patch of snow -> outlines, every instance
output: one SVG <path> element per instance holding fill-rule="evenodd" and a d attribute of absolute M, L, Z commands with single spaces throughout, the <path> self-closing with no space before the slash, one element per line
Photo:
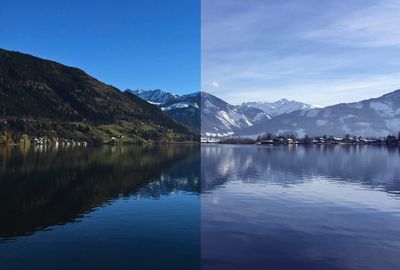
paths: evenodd
<path fill-rule="evenodd" d="M 394 117 L 395 113 L 393 109 L 389 104 L 381 102 L 371 102 L 370 104 L 370 108 L 374 109 L 380 116 L 385 117 Z"/>
<path fill-rule="evenodd" d="M 398 118 L 393 118 L 395 119 L 385 120 L 385 121 L 387 128 L 394 134 L 392 135 L 396 135 L 399 131 L 400 133 L 400 119 Z"/>
<path fill-rule="evenodd" d="M 174 109 L 187 108 L 191 106 L 192 105 L 186 102 L 179 102 L 177 103 L 176 103 L 170 106 L 162 108 L 164 112 L 165 111 L 168 111 Z"/>
<path fill-rule="evenodd" d="M 219 138 L 231 136 L 235 133 L 233 132 L 219 132 L 215 133 L 211 132 L 206 132 L 202 135 L 209 138 L 215 138 L 215 137 Z"/>
<path fill-rule="evenodd" d="M 346 134 L 354 134 L 352 129 L 350 129 L 347 125 L 343 125 L 342 127 L 342 131 Z"/>
<path fill-rule="evenodd" d="M 239 127 L 239 125 L 224 111 L 218 111 L 216 116 L 220 121 L 224 123 L 225 126 L 232 126 Z"/>
<path fill-rule="evenodd" d="M 267 114 L 265 112 L 261 112 L 257 114 L 253 119 L 253 121 L 257 122 L 258 121 L 266 119 L 271 119 L 271 117 Z"/>
<path fill-rule="evenodd" d="M 339 120 L 342 124 L 343 123 L 345 122 L 343 121 L 351 118 L 354 118 L 355 116 L 356 115 L 349 114 L 348 115 L 340 117 Z"/>
<path fill-rule="evenodd" d="M 296 101 L 292 100 L 289 100 L 284 98 L 274 102 L 251 102 L 243 103 L 242 106 L 257 108 L 262 110 L 269 115 L 273 117 L 283 114 L 285 114 L 293 112 L 299 110 L 304 110 L 316 108 L 316 106 L 311 105 Z"/>
<path fill-rule="evenodd" d="M 210 100 L 205 100 L 204 105 L 203 103 L 204 108 L 212 109 L 213 108 L 217 108 L 217 106 L 216 106 L 209 101 Z"/>
<path fill-rule="evenodd" d="M 157 106 L 161 104 L 162 103 L 158 102 L 146 101 L 149 103 L 154 105 L 158 105 Z"/>

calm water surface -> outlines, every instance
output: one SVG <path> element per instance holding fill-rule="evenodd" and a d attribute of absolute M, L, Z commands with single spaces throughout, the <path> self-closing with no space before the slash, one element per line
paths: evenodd
<path fill-rule="evenodd" d="M 113 147 L 48 149 L 38 148 L 23 150 L 16 148 L 0 148 L 0 269 L 201 269 L 343 269 L 400 269 L 400 148 L 366 147 L 239 146 L 213 145 L 193 146 L 173 145 L 161 147 Z"/>
<path fill-rule="evenodd" d="M 338 146 L 334 147 L 314 146 L 309 147 L 204 145 L 201 150 L 202 207 L 201 212 L 202 234 L 202 269 L 316 269 L 320 270 L 341 269 L 370 269 L 383 270 L 400 269 L 400 148 L 393 148 L 366 146 Z"/>
<path fill-rule="evenodd" d="M 0 270 L 15 269 L 200 269 L 200 146 L 179 146 L 159 147 L 112 147 L 55 149 L 33 148 L 23 151 L 17 148 L 0 148 Z"/>

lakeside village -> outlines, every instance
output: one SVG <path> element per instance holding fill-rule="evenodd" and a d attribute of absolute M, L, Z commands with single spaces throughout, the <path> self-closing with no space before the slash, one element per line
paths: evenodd
<path fill-rule="evenodd" d="M 244 137 L 232 137 L 226 138 L 219 140 L 208 140 L 202 139 L 202 143 L 236 144 L 258 144 L 281 145 L 298 144 L 302 144 L 311 145 L 309 144 L 328 145 L 351 144 L 358 145 L 400 145 L 400 132 L 398 136 L 390 135 L 384 138 L 376 138 L 356 136 L 347 135 L 344 137 L 337 137 L 324 135 L 322 136 L 309 136 L 307 135 L 302 138 L 298 138 L 293 135 L 274 135 L 269 133 L 264 135 L 259 136 L 255 139 L 248 138 Z"/>
<path fill-rule="evenodd" d="M 136 142 L 132 143 L 127 137 L 123 135 L 115 136 L 111 136 L 106 139 L 108 140 L 102 140 L 94 137 L 87 141 L 83 140 L 69 138 L 65 138 L 42 136 L 34 136 L 30 137 L 28 134 L 13 135 L 9 132 L 3 132 L 2 134 L 0 130 L 0 145 L 15 146 L 24 146 L 22 147 L 30 146 L 47 146 L 54 147 L 62 146 L 60 147 L 69 146 L 78 146 L 99 145 L 110 145 L 133 144 L 143 144 L 143 142 Z"/>
<path fill-rule="evenodd" d="M 71 139 L 60 138 L 54 137 L 48 138 L 50 137 L 30 137 L 26 134 L 22 134 L 21 136 L 12 136 L 10 132 L 5 132 L 2 134 L 0 134 L 0 145 L 16 145 L 27 146 L 31 145 L 38 146 L 43 145 L 66 146 L 87 146 L 89 142 L 83 141 L 79 141 Z"/>
<path fill-rule="evenodd" d="M 314 144 L 321 145 L 337 145 L 341 144 L 364 145 L 396 145 L 400 146 L 400 131 L 398 136 L 390 135 L 384 138 L 378 138 L 355 136 L 347 135 L 344 137 L 337 137 L 324 135 L 322 136 L 310 136 L 306 135 L 302 138 L 298 138 L 293 135 L 275 135 L 270 133 L 260 136 L 255 139 L 244 137 L 235 137 L 223 138 L 218 140 L 214 138 L 210 139 L 202 137 L 201 139 L 201 143 L 233 144 L 254 144 L 277 145 L 301 144 L 308 145 Z M 32 137 L 32 138 L 25 134 L 17 137 L 12 136 L 10 133 L 5 132 L 0 135 L 0 145 L 19 145 L 26 146 L 31 145 L 38 146 L 42 145 L 65 146 L 88 146 L 89 142 L 70 139 L 51 137 Z M 110 141 L 106 144 L 118 144 L 122 138 L 111 137 Z"/>

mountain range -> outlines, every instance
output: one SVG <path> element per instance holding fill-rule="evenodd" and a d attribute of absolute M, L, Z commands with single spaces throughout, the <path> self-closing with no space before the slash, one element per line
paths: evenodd
<path fill-rule="evenodd" d="M 289 133 L 302 137 L 306 135 L 316 136 L 325 134 L 329 135 L 340 136 L 350 135 L 368 137 L 384 137 L 388 135 L 397 135 L 400 130 L 400 90 L 397 90 L 379 97 L 352 103 L 343 103 L 322 108 L 314 108 L 294 111 L 290 113 L 282 114 L 267 121 L 263 121 L 251 127 L 238 131 L 235 135 L 247 136 L 261 134 L 267 132 L 275 134 L 282 134 Z"/>
<path fill-rule="evenodd" d="M 343 103 L 325 107 L 316 106 L 297 101 L 282 99 L 275 102 L 245 102 L 238 106 L 231 105 L 209 94 L 205 94 L 206 99 L 202 108 L 202 136 L 207 137 L 238 136 L 253 137 L 267 133 L 278 134 L 291 134 L 301 137 L 308 135 L 313 136 L 330 135 L 341 137 L 347 135 L 369 137 L 384 137 L 390 135 L 397 135 L 400 131 L 400 89 L 382 96 L 351 103 Z"/>
<path fill-rule="evenodd" d="M 274 102 L 269 103 L 265 102 L 248 102 L 238 106 L 232 105 L 217 97 L 206 92 L 198 92 L 181 96 L 157 89 L 153 90 L 142 90 L 144 89 L 132 90 L 128 89 L 124 91 L 133 94 L 149 102 L 149 103 L 158 105 L 162 110 L 179 122 L 196 129 L 201 131 L 202 135 L 208 137 L 223 137 L 235 134 L 239 131 L 251 127 L 255 126 L 259 123 L 269 120 L 273 117 L 286 113 L 292 112 L 296 110 L 314 108 L 314 106 L 296 101 L 291 101 L 284 99 Z"/>
<path fill-rule="evenodd" d="M 200 104 L 200 110 L 196 106 L 196 111 L 201 111 L 201 133 L 203 137 L 219 138 L 229 136 L 246 136 L 251 137 L 267 133 L 280 134 L 291 134 L 301 137 L 306 135 L 317 136 L 326 134 L 341 137 L 347 135 L 370 137 L 384 137 L 391 134 L 397 134 L 400 130 L 400 89 L 379 97 L 352 103 L 343 103 L 325 107 L 320 107 L 297 101 L 282 99 L 275 102 L 246 102 L 236 106 L 228 103 L 214 95 L 204 92 L 186 95 L 196 97 L 196 105 Z M 137 95 L 149 100 L 150 102 L 159 104 L 164 111 L 168 112 L 169 108 L 179 107 L 181 112 L 194 107 L 188 105 L 184 98 L 165 92 L 161 94 L 159 90 L 148 91 L 138 90 Z M 183 120 L 175 117 L 178 122 Z"/>
<path fill-rule="evenodd" d="M 198 140 L 199 136 L 195 131 L 178 123 L 157 107 L 128 92 L 123 92 L 112 86 L 101 82 L 77 68 L 66 66 L 56 62 L 43 59 L 26 54 L 0 49 L 0 131 L 15 134 L 26 134 L 34 136 L 44 136 L 68 138 L 90 141 L 107 141 L 115 137 L 127 142 L 140 143 L 148 141 L 183 141 Z"/>
<path fill-rule="evenodd" d="M 219 138 L 229 136 L 255 136 L 266 133 L 281 134 L 292 134 L 301 137 L 308 135 L 313 136 L 326 135 L 341 136 L 350 135 L 368 137 L 382 137 L 400 132 L 400 90 L 378 97 L 351 103 L 343 103 L 325 107 L 319 107 L 297 101 L 282 99 L 275 102 L 245 102 L 240 105 L 233 105 L 207 92 L 197 92 L 185 95 L 176 95 L 159 89 L 153 90 L 128 90 L 123 91 L 99 81 L 79 69 L 26 54 L 0 49 L 0 133 L 8 132 L 12 134 L 68 138 L 89 141 L 107 142 L 116 138 L 121 141 L 137 143 L 169 141 L 191 141 L 200 139 L 200 132 L 203 137 Z"/>
<path fill-rule="evenodd" d="M 284 98 L 274 102 L 248 102 L 242 103 L 242 105 L 238 107 L 244 107 L 257 108 L 263 111 L 271 117 L 275 117 L 282 114 L 289 113 L 299 110 L 305 110 L 310 109 L 318 107 L 316 106 L 297 101 L 291 100 L 289 100 L 285 98 Z"/>
<path fill-rule="evenodd" d="M 200 131 L 200 92 L 184 95 L 179 96 L 168 92 L 163 91 L 159 89 L 153 90 L 141 90 L 143 89 L 134 90 L 126 89 L 125 92 L 133 94 L 147 101 L 160 107 L 162 111 L 163 111 L 180 123 L 185 125 L 197 131 Z"/>
<path fill-rule="evenodd" d="M 255 130 L 259 127 L 263 128 L 265 124 L 270 122 L 273 118 L 296 111 L 310 109 L 316 107 L 311 105 L 297 101 L 282 99 L 275 102 L 247 102 L 237 106 L 232 105 L 208 93 L 203 92 L 202 97 L 202 121 L 201 132 L 204 137 L 222 137 L 240 134 L 243 131 L 250 131 Z"/>

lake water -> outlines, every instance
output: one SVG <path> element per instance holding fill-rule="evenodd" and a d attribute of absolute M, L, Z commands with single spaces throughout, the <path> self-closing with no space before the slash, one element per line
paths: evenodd
<path fill-rule="evenodd" d="M 108 147 L 32 148 L 26 149 L 0 147 L 0 269 L 205 269 L 306 269 L 331 270 L 372 269 L 383 270 L 400 269 L 400 148 L 365 146 L 295 146 L 169 145 L 160 147 Z"/>
<path fill-rule="evenodd" d="M 57 149 L 35 148 L 22 150 L 17 148 L 0 148 L 0 269 L 186 269 L 200 269 L 200 147 L 180 145 L 160 147 L 131 147 L 61 148 Z"/>
<path fill-rule="evenodd" d="M 370 269 L 383 270 L 400 269 L 400 148 L 392 148 L 368 146 L 258 146 L 204 145 L 201 152 L 202 206 L 201 218 L 202 228 L 202 269 L 308 269 L 326 270 L 335 269 Z"/>

